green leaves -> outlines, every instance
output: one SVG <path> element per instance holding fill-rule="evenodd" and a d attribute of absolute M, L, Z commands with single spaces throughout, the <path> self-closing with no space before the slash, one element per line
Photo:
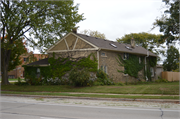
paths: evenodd
<path fill-rule="evenodd" d="M 83 34 L 84 34 L 95 37 L 99 38 L 106 39 L 105 34 L 103 33 L 101 33 L 97 31 L 88 30 L 84 29 L 86 30 L 80 32 Z"/>
<path fill-rule="evenodd" d="M 25 0 L 19 1 L 11 1 L 3 0 L 1 1 L 2 5 L 1 7 L 2 11 L 2 15 L 0 23 L 2 24 L 1 26 L 2 30 L 6 31 L 7 35 L 10 36 L 13 41 L 17 40 L 20 37 L 24 35 L 30 31 L 33 36 L 33 39 L 29 38 L 28 37 L 28 41 L 32 44 L 35 44 L 34 41 L 36 38 L 36 42 L 39 47 L 43 48 L 47 48 L 53 44 L 60 38 L 65 34 L 71 31 L 71 29 L 75 27 L 76 24 L 83 20 L 84 20 L 83 15 L 84 14 L 78 14 L 78 5 L 73 6 L 74 2 L 72 1 L 23 1 Z M 41 50 L 44 51 L 44 49 Z"/>
<path fill-rule="evenodd" d="M 144 66 L 143 61 L 143 57 L 138 57 L 138 56 L 130 54 L 129 57 L 129 59 L 123 60 L 121 56 L 122 55 L 118 55 L 117 61 L 119 65 L 120 66 L 124 66 L 125 70 L 124 71 L 118 70 L 117 71 L 122 73 L 127 74 L 133 77 L 138 78 L 138 72 L 143 69 Z M 139 64 L 139 58 L 141 59 L 141 61 Z"/>
<path fill-rule="evenodd" d="M 178 60 L 179 62 L 179 52 L 174 46 L 170 46 L 167 51 L 167 58 L 163 63 L 163 67 L 165 71 L 170 71 L 174 70 L 179 69 Z"/>
<path fill-rule="evenodd" d="M 179 0 L 164 0 L 162 1 L 166 3 L 166 6 L 168 9 L 167 8 L 164 12 L 164 15 L 161 16 L 161 18 L 157 19 L 156 20 L 154 23 L 154 28 L 156 27 L 160 27 L 160 32 L 163 32 L 164 34 L 161 38 L 162 41 L 167 41 L 167 46 L 170 42 L 171 44 L 173 40 L 177 40 L 179 37 L 179 16 L 180 12 L 179 7 Z"/>
<path fill-rule="evenodd" d="M 154 45 L 157 46 L 159 45 L 159 41 L 161 37 L 161 35 L 151 34 L 143 32 L 141 33 L 135 33 L 127 34 L 124 36 L 120 38 L 115 39 L 117 40 L 117 41 L 122 43 L 126 43 L 130 44 L 131 42 L 132 37 L 134 38 L 137 45 L 140 45 L 146 49 L 148 48 L 148 44 L 149 45 L 152 47 L 154 47 Z"/>

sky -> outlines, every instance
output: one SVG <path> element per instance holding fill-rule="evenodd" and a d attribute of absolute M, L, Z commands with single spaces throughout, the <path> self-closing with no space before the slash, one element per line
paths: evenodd
<path fill-rule="evenodd" d="M 163 0 L 74 0 L 75 4 L 79 4 L 79 8 L 78 13 L 80 14 L 84 13 L 84 18 L 86 18 L 86 20 L 82 21 L 76 25 L 79 26 L 78 31 L 79 32 L 80 32 L 86 29 L 95 30 L 99 31 L 100 33 L 104 33 L 107 39 L 111 40 L 116 41 L 116 38 L 120 38 L 124 36 L 125 34 L 136 33 L 145 32 L 157 34 L 163 34 L 161 33 L 160 33 L 158 28 L 154 29 L 155 30 L 150 31 L 153 26 L 153 22 L 155 22 L 155 19 L 162 16 L 163 12 L 164 2 L 161 1 Z"/>
<path fill-rule="evenodd" d="M 78 33 L 86 29 L 89 30 L 97 31 L 101 33 L 105 33 L 106 39 L 114 41 L 118 38 L 122 38 L 125 34 L 136 33 L 144 32 L 156 34 L 164 34 L 159 32 L 159 28 L 156 28 L 153 30 L 150 29 L 153 28 L 153 24 L 155 21 L 155 19 L 160 18 L 164 13 L 165 7 L 165 3 L 160 0 L 74 0 L 74 5 L 79 4 L 78 9 L 79 7 L 78 13 L 83 15 L 85 19 L 85 20 L 80 22 L 75 26 L 78 26 Z M 40 53 L 37 49 L 33 52 L 36 53 Z M 163 60 L 165 59 L 164 57 Z"/>

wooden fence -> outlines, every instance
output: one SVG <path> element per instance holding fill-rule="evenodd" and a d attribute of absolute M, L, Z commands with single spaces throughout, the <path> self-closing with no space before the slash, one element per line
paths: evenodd
<path fill-rule="evenodd" d="M 163 79 L 167 79 L 169 81 L 179 81 L 180 79 L 180 72 L 169 72 L 165 71 L 167 72 L 162 72 L 161 74 Z"/>

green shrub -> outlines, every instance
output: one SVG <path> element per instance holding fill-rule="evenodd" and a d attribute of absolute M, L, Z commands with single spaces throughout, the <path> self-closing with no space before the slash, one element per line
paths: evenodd
<path fill-rule="evenodd" d="M 124 86 L 124 83 L 119 82 L 115 85 Z"/>
<path fill-rule="evenodd" d="M 22 79 L 18 78 L 18 82 L 13 83 L 16 85 L 21 85 L 19 86 L 24 85 L 30 85 L 26 82 L 21 82 L 21 80 Z"/>
<path fill-rule="evenodd" d="M 94 80 L 93 82 L 93 80 L 89 80 L 91 79 L 90 74 L 90 73 L 87 68 L 81 69 L 80 69 L 77 67 L 76 67 L 72 69 L 69 75 L 69 79 L 71 84 L 75 86 L 89 86 L 93 85 Z"/>
<path fill-rule="evenodd" d="M 162 79 L 160 77 L 157 81 L 156 79 L 155 82 L 159 83 L 162 82 L 166 82 L 164 83 L 170 82 L 166 79 Z"/>
<path fill-rule="evenodd" d="M 97 82 L 100 82 L 98 83 L 96 84 L 105 85 L 114 85 L 114 83 L 109 77 L 106 73 L 99 69 L 97 72 L 96 77 L 97 75 Z"/>

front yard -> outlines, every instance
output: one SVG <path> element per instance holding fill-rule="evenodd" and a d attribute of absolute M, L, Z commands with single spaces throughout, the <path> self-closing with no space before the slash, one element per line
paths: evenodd
<path fill-rule="evenodd" d="M 170 95 L 179 95 L 179 82 L 171 82 L 167 83 L 148 83 L 133 85 L 126 85 L 122 86 L 116 85 L 104 86 L 100 86 L 82 87 L 75 87 L 67 85 L 51 85 L 33 86 L 28 85 L 26 86 L 8 85 L 1 85 L 1 91 L 8 91 L 27 92 L 71 92 L 90 93 L 102 93 L 121 94 L 151 94 Z"/>

